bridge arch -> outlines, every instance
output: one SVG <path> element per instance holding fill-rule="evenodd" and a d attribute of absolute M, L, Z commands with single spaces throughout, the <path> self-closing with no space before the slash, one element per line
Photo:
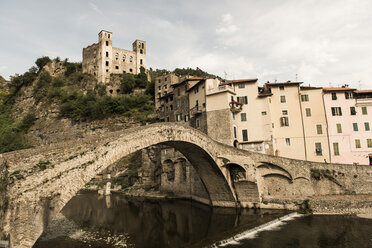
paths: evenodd
<path fill-rule="evenodd" d="M 198 174 L 208 193 L 210 200 L 210 205 L 215 206 L 236 207 L 235 197 L 225 177 L 217 163 L 216 143 L 204 134 L 187 126 L 163 124 L 140 127 L 139 130 L 124 130 L 122 135 L 111 137 L 94 144 L 89 149 L 66 158 L 61 154 L 61 159 L 55 159 L 53 166 L 37 173 L 28 175 L 22 180 L 16 181 L 9 194 L 15 197 L 11 201 L 11 208 L 18 210 L 12 212 L 10 218 L 10 226 L 11 242 L 14 246 L 31 247 L 46 227 L 48 223 L 78 191 L 96 175 L 123 157 L 141 149 L 158 144 L 163 144 L 175 148 L 187 158 Z M 17 216 L 19 212 L 30 213 L 30 205 L 34 208 L 31 215 Z M 49 161 L 48 154 L 56 153 L 47 153 L 42 160 Z M 31 230 L 25 235 L 25 230 Z"/>

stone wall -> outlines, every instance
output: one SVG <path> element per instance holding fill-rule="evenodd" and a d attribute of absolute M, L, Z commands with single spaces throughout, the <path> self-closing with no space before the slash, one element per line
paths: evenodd
<path fill-rule="evenodd" d="M 0 240 L 4 240 L 8 238 L 5 232 L 4 233 L 4 228 L 6 225 L 6 216 L 8 208 L 8 203 L 9 205 L 8 199 L 7 190 L 9 182 L 8 168 L 6 162 L 0 158 Z"/>

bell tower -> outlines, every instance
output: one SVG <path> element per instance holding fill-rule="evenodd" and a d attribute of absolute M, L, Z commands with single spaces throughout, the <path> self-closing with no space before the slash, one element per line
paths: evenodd
<path fill-rule="evenodd" d="M 146 42 L 144 41 L 139 40 L 135 40 L 132 45 L 133 47 L 133 52 L 137 53 L 136 54 L 137 59 L 136 60 L 136 74 L 140 73 L 140 67 L 142 67 L 146 68 Z"/>
<path fill-rule="evenodd" d="M 101 61 L 100 62 L 98 66 L 98 81 L 100 81 L 104 83 L 110 80 L 109 79 L 109 78 L 112 71 L 112 32 L 101 30 L 99 34 L 98 33 L 99 54 L 100 59 L 97 61 Z"/>

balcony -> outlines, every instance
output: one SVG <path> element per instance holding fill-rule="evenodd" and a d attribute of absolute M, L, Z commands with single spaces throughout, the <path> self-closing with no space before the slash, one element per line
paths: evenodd
<path fill-rule="evenodd" d="M 197 105 L 196 106 L 190 109 L 190 115 L 193 116 L 197 115 L 202 113 L 202 107 Z"/>
<path fill-rule="evenodd" d="M 235 101 L 231 101 L 229 104 L 230 106 L 230 110 L 235 113 L 242 111 L 243 103 Z"/>

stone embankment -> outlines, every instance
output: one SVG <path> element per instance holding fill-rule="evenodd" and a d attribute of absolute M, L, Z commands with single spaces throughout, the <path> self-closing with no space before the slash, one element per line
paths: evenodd
<path fill-rule="evenodd" d="M 298 197 L 272 198 L 266 197 L 263 201 L 261 207 L 266 208 L 279 208 L 291 210 L 298 210 L 311 211 L 315 214 L 372 214 L 372 194 L 358 195 L 343 195 L 324 195 L 316 196 L 305 198 Z"/>

